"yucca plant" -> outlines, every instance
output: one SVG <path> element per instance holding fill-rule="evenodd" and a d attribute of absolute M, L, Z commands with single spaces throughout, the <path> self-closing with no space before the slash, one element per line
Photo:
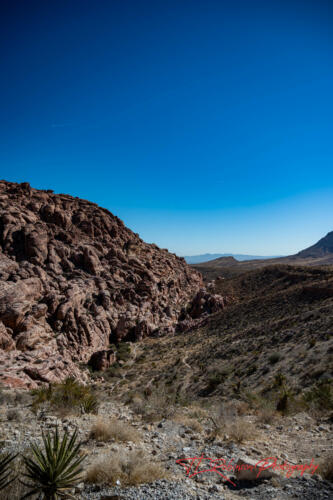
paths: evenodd
<path fill-rule="evenodd" d="M 98 412 L 99 403 L 97 398 L 95 395 L 91 394 L 86 397 L 82 402 L 81 407 L 83 413 L 90 413 L 97 414 Z"/>
<path fill-rule="evenodd" d="M 23 458 L 26 468 L 26 472 L 22 475 L 30 481 L 26 483 L 22 481 L 22 484 L 32 489 L 22 497 L 22 500 L 38 494 L 40 499 L 51 500 L 57 500 L 61 498 L 75 498 L 68 493 L 82 478 L 81 474 L 83 469 L 80 466 L 85 457 L 79 455 L 80 444 L 77 441 L 77 429 L 71 437 L 66 431 L 61 441 L 59 436 L 58 427 L 53 434 L 49 432 L 43 435 L 44 450 L 39 445 L 31 444 L 32 458 L 25 456 Z"/>
<path fill-rule="evenodd" d="M 7 455 L 0 456 L 0 490 L 2 490 L 15 480 L 15 477 L 12 477 L 12 471 L 10 470 L 10 466 L 11 462 L 15 459 L 17 455 L 5 454 Z"/>

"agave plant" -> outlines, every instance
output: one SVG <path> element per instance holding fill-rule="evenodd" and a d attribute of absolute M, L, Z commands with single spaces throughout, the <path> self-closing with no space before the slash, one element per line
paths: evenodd
<path fill-rule="evenodd" d="M 8 455 L 1 456 L 0 459 L 0 490 L 2 490 L 8 486 L 9 484 L 15 480 L 15 477 L 12 477 L 10 467 L 9 467 L 11 462 L 15 459 L 17 455 L 16 455 L 6 454 Z"/>
<path fill-rule="evenodd" d="M 82 469 L 80 466 L 85 457 L 79 455 L 79 451 L 80 445 L 77 441 L 77 429 L 71 437 L 66 431 L 61 441 L 59 436 L 58 427 L 53 434 L 49 432 L 43 435 L 44 450 L 39 445 L 31 444 L 32 458 L 25 456 L 23 458 L 26 468 L 26 473 L 22 474 L 31 482 L 21 482 L 31 489 L 21 498 L 23 500 L 39 493 L 39 498 L 47 500 L 57 500 L 61 498 L 75 498 L 70 495 L 69 491 L 74 488 L 77 483 L 81 478 Z"/>

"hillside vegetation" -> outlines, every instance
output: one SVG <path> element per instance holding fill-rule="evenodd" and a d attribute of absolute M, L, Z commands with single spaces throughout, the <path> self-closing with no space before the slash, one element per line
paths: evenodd
<path fill-rule="evenodd" d="M 268 404 L 277 404 L 277 399 L 284 391 L 288 391 L 290 401 L 305 396 L 308 391 L 324 386 L 329 393 L 333 366 L 333 268 L 306 268 L 287 266 L 273 266 L 216 282 L 215 287 L 217 292 L 229 297 L 231 301 L 224 311 L 213 315 L 201 328 L 173 337 L 146 340 L 136 347 L 136 358 L 128 365 L 118 369 L 115 375 L 121 378 L 121 392 L 166 392 L 179 399 L 183 398 L 204 401 L 207 397 L 249 399 L 250 393 L 267 398 Z"/>

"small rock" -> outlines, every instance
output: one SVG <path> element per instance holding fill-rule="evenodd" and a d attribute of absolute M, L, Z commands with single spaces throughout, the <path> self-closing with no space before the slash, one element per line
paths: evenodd
<path fill-rule="evenodd" d="M 278 475 L 271 470 L 273 469 L 268 468 L 269 464 L 266 465 L 264 470 L 260 470 L 260 467 L 256 467 L 258 462 L 247 457 L 243 457 L 238 460 L 236 465 L 236 469 L 235 473 L 237 480 L 247 480 L 251 481 L 259 479 L 257 478 L 264 479 L 268 479 L 274 477 L 278 477 Z"/>

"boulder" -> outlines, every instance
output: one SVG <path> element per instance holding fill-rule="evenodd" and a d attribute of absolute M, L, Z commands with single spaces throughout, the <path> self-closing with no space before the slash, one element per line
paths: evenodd
<path fill-rule="evenodd" d="M 116 353 L 111 350 L 103 350 L 93 353 L 88 363 L 88 364 L 92 369 L 94 371 L 104 371 L 110 367 L 111 365 L 115 363 L 117 359 L 116 354 Z"/>
<path fill-rule="evenodd" d="M 255 481 L 259 479 L 268 479 L 274 477 L 278 477 L 278 474 L 275 473 L 273 469 L 274 465 L 274 461 L 270 460 L 258 461 L 245 456 L 240 458 L 239 458 L 235 467 L 235 475 L 238 481 L 239 480 Z"/>

